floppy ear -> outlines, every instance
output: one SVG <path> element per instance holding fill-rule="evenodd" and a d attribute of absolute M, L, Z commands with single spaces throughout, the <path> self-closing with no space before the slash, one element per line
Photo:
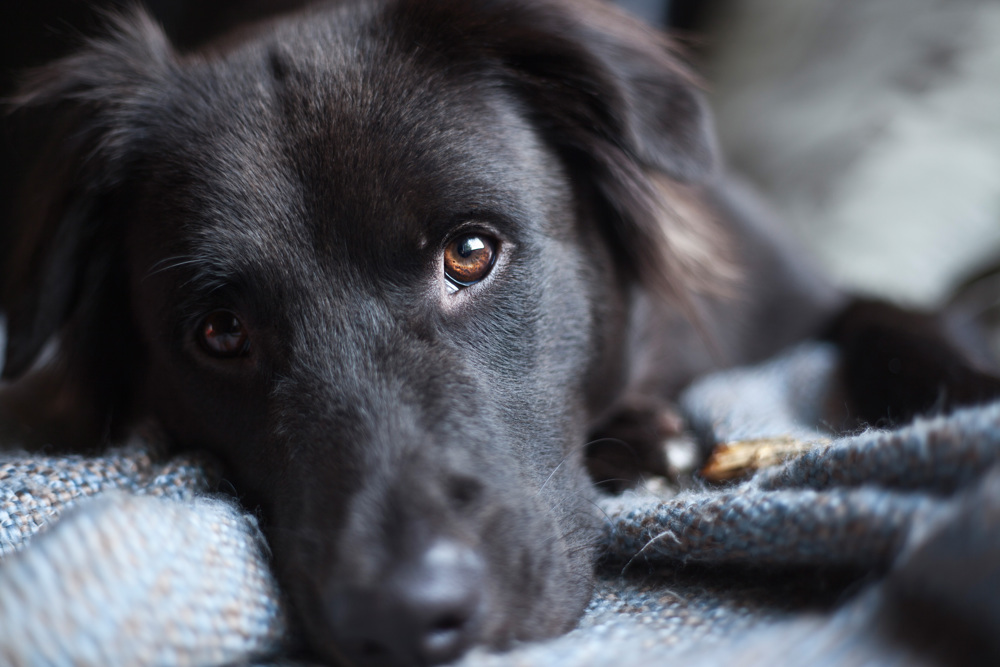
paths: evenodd
<path fill-rule="evenodd" d="M 695 77 L 682 63 L 673 44 L 665 36 L 607 4 L 594 0 L 487 0 L 477 3 L 415 0 L 405 5 L 428 17 L 426 30 L 416 38 L 422 47 L 432 47 L 444 53 L 481 53 L 508 89 L 521 98 L 537 126 L 574 169 L 582 169 L 608 206 L 609 232 L 625 267 L 631 269 L 646 287 L 687 303 L 691 291 L 725 292 L 725 244 L 707 212 L 699 208 L 696 190 L 714 175 L 716 151 L 711 118 Z M 450 25 L 453 32 L 441 31 L 441 25 Z"/>
<path fill-rule="evenodd" d="M 3 277 L 2 306 L 7 315 L 8 335 L 4 379 L 16 379 L 44 360 L 50 375 L 58 370 L 54 401 L 98 412 L 110 410 L 114 394 L 125 392 L 116 371 L 126 368 L 128 315 L 115 207 L 109 195 L 122 187 L 135 163 L 135 147 L 143 132 L 141 117 L 156 101 L 150 97 L 151 82 L 164 75 L 170 65 L 171 52 L 162 31 L 142 12 L 113 19 L 110 36 L 88 42 L 81 52 L 34 72 L 13 101 L 14 113 L 44 117 L 48 136 L 22 188 L 13 227 L 15 243 Z M 46 349 L 54 349 L 56 355 L 49 360 Z"/>

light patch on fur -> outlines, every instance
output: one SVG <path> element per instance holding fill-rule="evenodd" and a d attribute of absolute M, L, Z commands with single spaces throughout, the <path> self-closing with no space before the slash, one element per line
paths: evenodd
<path fill-rule="evenodd" d="M 734 296 L 736 286 L 742 275 L 734 256 L 731 240 L 705 201 L 701 187 L 680 184 L 663 175 L 651 177 L 656 196 L 656 212 L 664 243 L 664 262 L 666 266 L 673 266 L 682 283 L 680 287 L 692 294 L 726 298 Z"/>

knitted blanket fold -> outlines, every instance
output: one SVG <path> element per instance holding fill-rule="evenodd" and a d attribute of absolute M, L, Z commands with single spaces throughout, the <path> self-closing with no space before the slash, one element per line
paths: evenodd
<path fill-rule="evenodd" d="M 711 375 L 692 386 L 680 402 L 693 429 L 706 444 L 744 439 L 789 437 L 817 444 L 805 454 L 737 484 L 659 493 L 641 490 L 601 500 L 608 525 L 597 593 L 579 627 L 566 636 L 496 654 L 480 649 L 460 660 L 461 665 L 635 665 L 677 659 L 689 664 L 939 664 L 952 662 L 956 645 L 974 662 L 1000 649 L 1000 403 L 924 419 L 895 431 L 868 431 L 837 439 L 818 420 L 831 387 L 836 356 L 832 347 L 810 343 L 762 366 Z M 149 665 L 290 664 L 280 655 L 287 622 L 256 522 L 232 500 L 209 493 L 217 482 L 211 462 L 194 457 L 159 458 L 151 444 L 138 440 L 100 457 L 39 457 L 0 453 L 0 663 L 7 665 Z M 962 642 L 953 641 L 955 622 L 963 627 Z"/>
<path fill-rule="evenodd" d="M 181 457 L 157 463 L 149 443 L 137 442 L 101 457 L 28 457 L 0 459 L 0 665 L 223 665 L 275 651 L 286 628 L 279 592 L 267 565 L 266 548 L 254 519 L 230 501 L 208 495 L 214 466 L 205 459 Z"/>

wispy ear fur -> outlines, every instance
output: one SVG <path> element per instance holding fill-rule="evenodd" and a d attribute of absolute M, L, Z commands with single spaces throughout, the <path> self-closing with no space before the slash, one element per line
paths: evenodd
<path fill-rule="evenodd" d="M 607 206 L 610 234 L 623 262 L 647 289 L 668 297 L 693 313 L 692 293 L 727 294 L 735 274 L 724 235 L 707 208 L 699 203 L 698 189 L 714 176 L 716 150 L 711 118 L 696 77 L 683 65 L 676 46 L 666 37 L 611 6 L 595 0 L 542 0 L 465 2 L 461 0 L 414 0 L 401 3 L 402 11 L 412 12 L 397 23 L 412 31 L 423 16 L 424 31 L 415 38 L 421 47 L 456 54 L 480 53 L 488 65 L 521 98 L 550 142 L 560 150 L 568 164 L 582 167 Z"/>
<path fill-rule="evenodd" d="M 127 298 L 116 217 L 119 198 L 111 196 L 124 186 L 135 163 L 135 146 L 144 138 L 143 120 L 157 103 L 155 82 L 168 75 L 173 60 L 170 47 L 161 29 L 142 10 L 111 18 L 108 36 L 88 41 L 78 53 L 31 73 L 10 103 L 11 113 L 44 114 L 52 130 L 23 187 L 14 222 L 16 241 L 2 285 L 2 304 L 9 326 L 4 379 L 19 378 L 38 365 L 45 346 L 55 345 L 56 355 L 44 362 L 63 412 L 77 411 L 96 421 L 80 429 L 102 430 L 126 385 L 121 375 L 129 370 Z"/>

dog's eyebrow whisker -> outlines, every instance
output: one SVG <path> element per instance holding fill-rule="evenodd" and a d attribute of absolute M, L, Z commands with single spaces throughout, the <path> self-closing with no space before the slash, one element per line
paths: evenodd
<path fill-rule="evenodd" d="M 225 283 L 220 282 L 212 287 L 206 293 L 210 295 L 214 293 L 227 287 Z"/>
<path fill-rule="evenodd" d="M 166 258 L 155 263 L 142 279 L 145 280 L 155 275 L 189 265 L 200 263 L 201 259 L 190 256 L 175 256 Z"/>
<path fill-rule="evenodd" d="M 187 255 L 180 255 L 166 258 L 155 263 L 143 277 L 143 282 L 156 275 L 188 266 L 195 267 L 190 277 L 182 283 L 181 287 L 186 288 L 194 284 L 200 284 L 202 293 L 211 294 L 220 289 L 226 288 L 230 284 L 226 277 L 219 274 L 217 268 L 210 265 L 204 258 Z"/>

